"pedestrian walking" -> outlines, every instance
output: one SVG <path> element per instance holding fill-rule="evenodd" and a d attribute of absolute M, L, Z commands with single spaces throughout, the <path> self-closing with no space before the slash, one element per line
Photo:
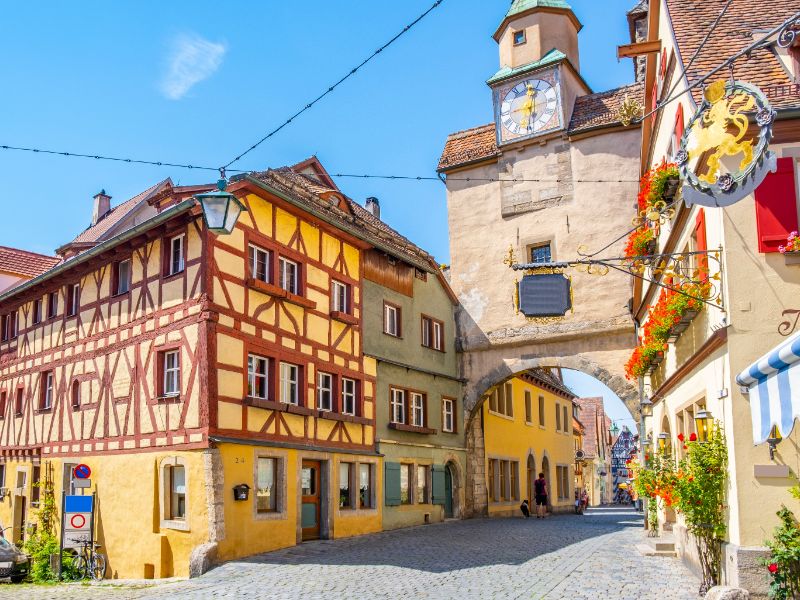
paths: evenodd
<path fill-rule="evenodd" d="M 544 473 L 539 473 L 539 477 L 534 482 L 535 498 L 537 513 L 537 518 L 544 518 L 546 513 L 548 491 L 547 488 L 547 483 L 544 477 Z"/>
<path fill-rule="evenodd" d="M 525 518 L 529 518 L 530 514 L 529 503 L 527 499 L 525 499 L 520 506 L 520 509 Z"/>

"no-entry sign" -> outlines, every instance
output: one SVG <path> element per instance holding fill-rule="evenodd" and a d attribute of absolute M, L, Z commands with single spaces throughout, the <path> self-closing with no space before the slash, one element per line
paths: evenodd
<path fill-rule="evenodd" d="M 78 464 L 74 469 L 74 477 L 78 479 L 88 479 L 91 475 L 91 470 L 89 466 L 85 464 Z"/>

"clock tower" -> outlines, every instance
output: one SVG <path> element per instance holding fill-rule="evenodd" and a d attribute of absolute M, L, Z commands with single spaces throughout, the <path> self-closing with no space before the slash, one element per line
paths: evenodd
<path fill-rule="evenodd" d="M 495 123 L 498 146 L 564 130 L 571 114 L 565 114 L 565 99 L 573 99 L 577 95 L 589 91 L 579 74 L 578 33 L 582 26 L 569 5 L 562 0 L 514 0 L 494 36 L 499 46 L 500 70 L 487 81 L 493 92 Z"/>

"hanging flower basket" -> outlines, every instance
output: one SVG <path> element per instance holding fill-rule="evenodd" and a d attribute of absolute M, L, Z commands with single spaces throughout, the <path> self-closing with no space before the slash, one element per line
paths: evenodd
<path fill-rule="evenodd" d="M 783 253 L 786 265 L 793 265 L 800 264 L 800 251 L 792 251 L 790 252 L 788 251 Z"/>
<path fill-rule="evenodd" d="M 665 179 L 663 188 L 662 197 L 665 202 L 669 204 L 673 201 L 678 190 L 680 185 L 680 178 L 674 175 L 670 175 Z"/>

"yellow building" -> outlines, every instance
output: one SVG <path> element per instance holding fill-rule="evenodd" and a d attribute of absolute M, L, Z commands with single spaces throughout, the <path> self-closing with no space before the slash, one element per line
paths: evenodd
<path fill-rule="evenodd" d="M 0 527 L 16 542 L 26 537 L 35 521 L 43 489 L 34 484 L 49 478 L 59 507 L 62 491 L 72 495 L 97 493 L 94 534 L 108 556 L 108 578 L 178 577 L 201 572 L 216 562 L 293 545 L 309 539 L 331 539 L 377 531 L 382 527 L 383 463 L 375 444 L 376 360 L 363 354 L 363 253 L 376 249 L 395 260 L 413 260 L 405 240 L 371 213 L 342 194 L 315 158 L 293 167 L 241 176 L 226 188 L 246 207 L 231 235 L 209 232 L 195 196 L 214 186 L 180 187 L 166 180 L 113 209 L 105 193 L 95 196 L 93 226 L 57 251 L 65 261 L 54 259 L 37 276 L 0 294 Z M 73 468 L 81 462 L 92 468 L 90 487 L 79 488 Z"/>
<path fill-rule="evenodd" d="M 519 506 L 524 498 L 534 505 L 533 483 L 541 471 L 548 485 L 548 511 L 555 512 L 572 510 L 574 499 L 574 471 L 575 455 L 573 429 L 573 402 L 575 395 L 561 382 L 560 371 L 537 368 L 518 375 L 490 390 L 484 399 L 482 421 L 485 450 L 489 516 L 519 515 Z"/>

